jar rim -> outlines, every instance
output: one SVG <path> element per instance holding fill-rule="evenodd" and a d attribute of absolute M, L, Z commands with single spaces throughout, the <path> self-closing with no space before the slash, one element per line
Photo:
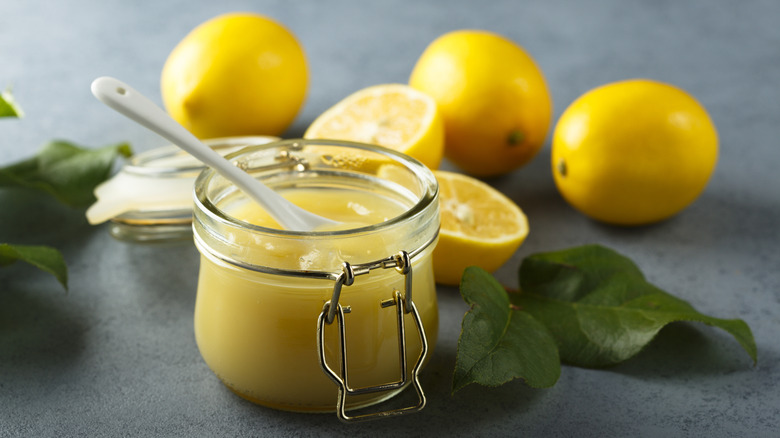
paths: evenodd
<path fill-rule="evenodd" d="M 193 196 L 196 207 L 221 224 L 271 236 L 304 239 L 323 239 L 350 236 L 379 231 L 410 220 L 425 212 L 434 202 L 438 202 L 439 185 L 431 170 L 414 158 L 387 147 L 343 140 L 305 139 L 288 139 L 257 145 L 252 145 L 227 155 L 225 159 L 232 160 L 251 153 L 267 150 L 288 148 L 294 150 L 300 150 L 306 147 L 327 146 L 343 147 L 377 153 L 385 156 L 409 169 L 425 188 L 414 204 L 396 216 L 375 224 L 346 229 L 309 231 L 289 230 L 261 226 L 237 219 L 219 208 L 209 197 L 205 190 L 217 173 L 211 168 L 204 169 L 197 177 Z"/>
<path fill-rule="evenodd" d="M 181 148 L 173 144 L 169 144 L 133 155 L 121 170 L 134 175 L 156 177 L 177 176 L 194 172 L 200 172 L 206 168 L 205 164 L 199 162 Z M 267 144 L 279 140 L 279 137 L 267 136 L 236 136 L 234 137 L 222 137 L 202 140 L 204 144 L 218 152 L 222 149 L 233 149 L 230 153 L 221 152 L 225 155 L 236 153 L 235 149 L 256 145 Z M 158 162 L 173 161 L 166 165 L 160 165 Z"/>

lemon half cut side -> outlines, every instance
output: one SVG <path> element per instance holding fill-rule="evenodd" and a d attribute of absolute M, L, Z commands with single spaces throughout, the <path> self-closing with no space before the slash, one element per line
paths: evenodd
<path fill-rule="evenodd" d="M 437 169 L 443 156 L 444 140 L 444 129 L 442 120 L 434 100 L 425 94 L 404 84 L 381 84 L 362 89 L 348 96 L 324 112 L 314 120 L 305 133 L 303 138 L 312 139 L 324 139 L 345 140 L 378 145 L 394 149 L 417 159 L 431 169 Z"/>
<path fill-rule="evenodd" d="M 527 217 L 516 203 L 491 186 L 477 179 L 462 174 L 445 171 L 434 171 L 439 184 L 440 194 L 441 228 L 438 243 L 433 254 L 434 273 L 437 283 L 448 285 L 458 285 L 463 272 L 467 266 L 478 266 L 490 272 L 497 270 L 512 256 L 528 235 L 529 229 Z"/>

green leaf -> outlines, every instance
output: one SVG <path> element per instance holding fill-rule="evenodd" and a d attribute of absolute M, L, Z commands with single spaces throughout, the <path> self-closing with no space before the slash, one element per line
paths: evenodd
<path fill-rule="evenodd" d="M 15 117 L 19 118 L 24 116 L 23 112 L 16 102 L 11 93 L 9 89 L 4 91 L 0 92 L 0 117 Z"/>
<path fill-rule="evenodd" d="M 96 186 L 108 178 L 116 158 L 121 155 L 126 157 L 132 154 L 130 146 L 124 143 L 93 149 L 82 148 L 66 141 L 54 141 L 45 145 L 36 156 L 0 169 L 0 187 L 25 187 L 44 191 L 52 195 L 65 204 L 77 207 L 86 206 L 95 201 L 93 191 Z"/>
<path fill-rule="evenodd" d="M 55 276 L 66 290 L 68 278 L 66 265 L 62 254 L 57 250 L 53 248 L 45 246 L 15 245 L 4 243 L 0 245 L 0 266 L 8 265 L 19 260 L 26 262 L 38 268 Z"/>
<path fill-rule="evenodd" d="M 699 322 L 723 329 L 735 338 L 755 363 L 757 359 L 757 350 L 751 330 L 744 321 L 737 319 L 719 319 L 699 313 L 687 302 L 675 297 L 647 282 L 643 274 L 632 261 L 610 249 L 597 245 L 589 245 L 561 251 L 534 255 L 523 260 L 520 269 L 520 293 L 511 294 L 511 301 L 545 325 L 556 339 L 561 359 L 570 364 L 586 367 L 602 367 L 618 363 L 633 356 L 646 346 L 665 325 L 678 321 Z"/>
<path fill-rule="evenodd" d="M 490 274 L 480 268 L 470 267 L 465 270 L 460 287 L 463 298 L 471 307 L 464 317 L 459 341 L 452 389 L 453 393 L 471 383 L 477 383 L 487 386 L 497 386 L 517 378 L 523 378 L 529 386 L 540 388 L 554 386 L 560 375 L 560 362 L 554 340 L 546 328 L 527 313 L 512 310 L 506 291 Z"/>

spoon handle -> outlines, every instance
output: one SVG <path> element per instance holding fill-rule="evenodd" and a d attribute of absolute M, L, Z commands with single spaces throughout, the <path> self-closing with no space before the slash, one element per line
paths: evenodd
<path fill-rule="evenodd" d="M 170 117 L 166 112 L 140 93 L 118 79 L 107 77 L 100 77 L 91 84 L 92 93 L 102 102 L 111 108 L 160 135 L 188 152 L 193 156 L 230 180 L 242 191 L 261 205 L 285 228 L 290 230 L 309 231 L 317 226 L 330 221 L 299 208 L 285 199 L 277 193 L 235 166 L 212 149 L 205 145 L 186 129 Z"/>

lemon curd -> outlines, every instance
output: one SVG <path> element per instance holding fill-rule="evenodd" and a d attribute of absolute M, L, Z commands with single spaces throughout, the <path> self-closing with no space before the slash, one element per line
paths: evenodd
<path fill-rule="evenodd" d="M 281 230 L 271 216 L 246 198 L 222 178 L 208 169 L 197 179 L 193 229 L 196 243 L 202 255 L 194 320 L 196 342 L 205 361 L 226 386 L 248 400 L 274 408 L 299 411 L 335 411 L 340 388 L 321 368 L 318 344 L 318 322 L 326 302 L 334 299 L 334 286 L 346 263 L 355 268 L 354 282 L 343 286 L 337 303 L 347 312 L 343 318 L 349 387 L 364 388 L 395 382 L 402 378 L 396 305 L 386 305 L 398 292 L 413 299 L 430 351 L 438 335 L 438 314 L 431 258 L 438 231 L 439 219 L 436 181 L 429 170 L 414 160 L 392 151 L 350 143 L 306 140 L 295 142 L 286 141 L 246 149 L 231 158 L 295 203 L 315 213 L 342 222 L 343 226 L 308 233 Z M 339 374 L 341 356 L 338 319 L 324 325 L 322 349 L 326 365 Z M 423 349 L 414 318 L 407 314 L 404 318 L 407 369 L 414 369 Z M 346 408 L 367 406 L 394 396 L 400 389 L 346 396 Z M 393 266 L 385 267 L 377 261 L 390 260 L 402 250 L 411 255 L 411 291 L 406 291 L 406 276 Z M 283 162 L 291 157 L 295 165 L 289 168 Z"/>

